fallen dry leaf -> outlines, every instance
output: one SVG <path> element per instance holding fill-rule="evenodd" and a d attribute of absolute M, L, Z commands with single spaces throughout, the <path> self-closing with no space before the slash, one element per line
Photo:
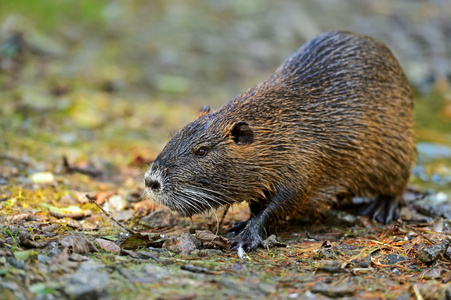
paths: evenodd
<path fill-rule="evenodd" d="M 98 238 L 94 240 L 97 242 L 97 243 L 99 247 L 108 252 L 114 252 L 112 253 L 118 252 L 122 249 L 116 244 L 114 242 L 103 239 Z"/>
<path fill-rule="evenodd" d="M 83 210 L 77 206 L 71 205 L 67 207 L 59 208 L 45 203 L 40 205 L 46 208 L 50 215 L 54 217 L 59 219 L 66 218 L 78 219 L 82 219 L 91 215 L 93 213 L 89 210 Z"/>
<path fill-rule="evenodd" d="M 230 250 L 231 245 L 230 241 L 226 238 L 221 236 L 218 236 L 210 231 L 202 231 L 198 230 L 195 235 L 198 240 L 202 241 L 207 248 L 216 246 L 222 249 L 226 250 Z"/>
<path fill-rule="evenodd" d="M 136 233 L 129 237 L 121 243 L 120 247 L 126 249 L 135 249 L 139 247 L 146 247 L 150 246 L 155 247 L 161 247 L 165 240 L 160 234 L 148 233 Z"/>
<path fill-rule="evenodd" d="M 77 253 L 82 254 L 92 252 L 97 252 L 97 250 L 85 237 L 76 235 L 68 235 L 64 237 L 58 242 L 64 247 L 67 248 L 73 253 Z"/>

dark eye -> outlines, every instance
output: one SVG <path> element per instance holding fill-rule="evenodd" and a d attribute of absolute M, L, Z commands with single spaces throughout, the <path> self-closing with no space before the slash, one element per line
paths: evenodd
<path fill-rule="evenodd" d="M 206 155 L 208 151 L 206 147 L 201 147 L 197 149 L 195 153 L 197 156 L 202 157 Z"/>

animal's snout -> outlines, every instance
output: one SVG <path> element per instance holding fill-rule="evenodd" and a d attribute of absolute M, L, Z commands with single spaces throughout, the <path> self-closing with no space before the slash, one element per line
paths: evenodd
<path fill-rule="evenodd" d="M 145 178 L 145 186 L 151 189 L 152 191 L 157 192 L 161 189 L 161 183 L 157 180 L 156 180 L 149 178 Z"/>
<path fill-rule="evenodd" d="M 158 192 L 161 191 L 163 184 L 163 180 L 161 175 L 161 171 L 159 170 L 158 166 L 154 163 L 147 171 L 144 177 L 144 181 L 146 188 L 150 188 L 149 189 L 154 192 Z"/>

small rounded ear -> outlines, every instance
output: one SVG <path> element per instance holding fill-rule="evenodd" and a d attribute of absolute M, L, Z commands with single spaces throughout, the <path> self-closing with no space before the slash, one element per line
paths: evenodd
<path fill-rule="evenodd" d="M 248 123 L 244 122 L 245 121 L 241 121 L 236 123 L 233 127 L 231 131 L 231 134 L 232 138 L 237 145 L 247 145 L 251 144 L 254 140 L 254 134 Z"/>
<path fill-rule="evenodd" d="M 210 111 L 210 107 L 208 106 L 205 106 L 201 107 L 201 108 L 199 112 L 198 118 L 199 118 L 209 113 Z"/>

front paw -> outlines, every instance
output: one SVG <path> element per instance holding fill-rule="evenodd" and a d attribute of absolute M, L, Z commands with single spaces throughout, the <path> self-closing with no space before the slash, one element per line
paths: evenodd
<path fill-rule="evenodd" d="M 248 252 L 262 245 L 262 240 L 263 240 L 259 234 L 254 231 L 250 230 L 246 228 L 239 233 L 239 234 L 234 237 L 230 239 L 231 245 L 231 250 L 237 250 L 241 247 L 244 251 Z"/>
<path fill-rule="evenodd" d="M 237 222 L 234 226 L 227 230 L 227 233 L 231 233 L 236 235 L 240 233 L 246 226 L 248 222 L 248 220 L 246 221 Z"/>

